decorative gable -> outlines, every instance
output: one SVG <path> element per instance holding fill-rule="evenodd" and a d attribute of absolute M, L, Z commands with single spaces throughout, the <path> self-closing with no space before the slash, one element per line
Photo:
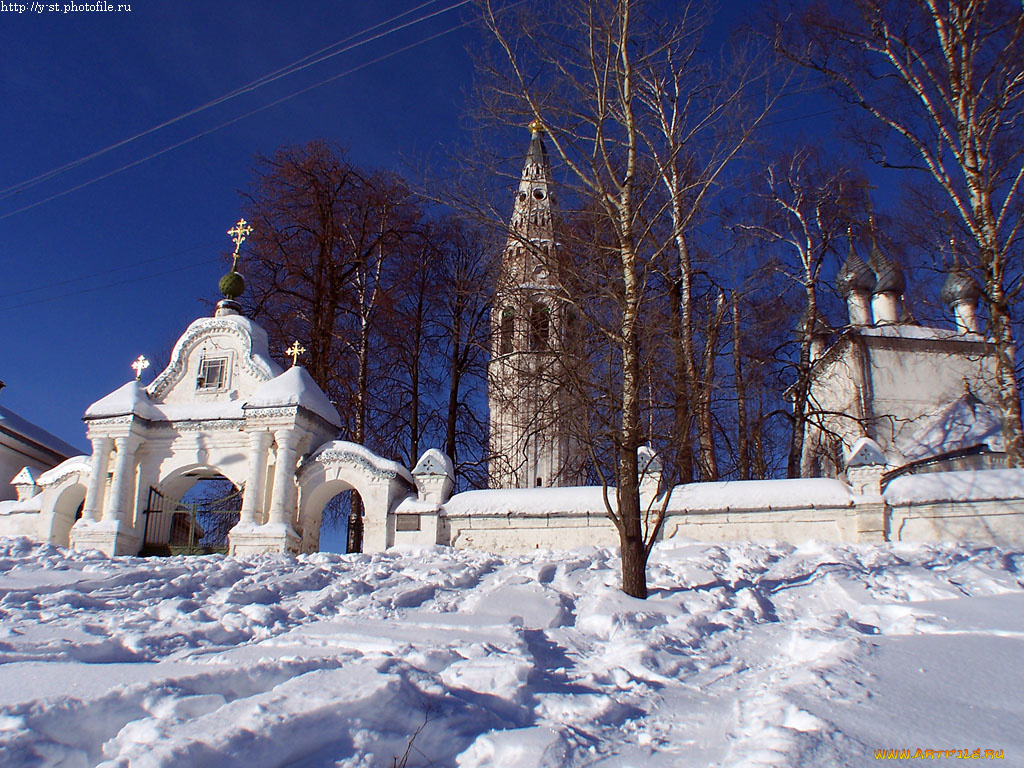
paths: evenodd
<path fill-rule="evenodd" d="M 270 359 L 266 333 L 257 325 L 239 315 L 223 315 L 194 321 L 175 345 L 168 367 L 157 376 L 147 390 L 153 402 L 160 404 L 221 401 L 244 401 L 263 384 L 281 373 L 281 369 Z"/>

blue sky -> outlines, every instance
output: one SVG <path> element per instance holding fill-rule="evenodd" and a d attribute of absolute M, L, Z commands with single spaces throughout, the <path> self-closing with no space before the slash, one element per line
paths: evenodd
<path fill-rule="evenodd" d="M 354 160 L 364 165 L 401 169 L 406 158 L 435 153 L 458 134 L 471 65 L 465 49 L 474 34 L 465 28 L 378 63 L 62 197 L 18 211 L 307 86 L 456 25 L 468 17 L 466 6 L 356 49 L 170 127 L 0 202 L 0 378 L 6 382 L 0 402 L 73 444 L 86 448 L 81 415 L 86 407 L 134 375 L 129 365 L 138 354 L 165 360 L 173 342 L 191 320 L 207 311 L 200 301 L 217 299 L 216 282 L 226 267 L 217 258 L 231 246 L 225 232 L 239 216 L 239 190 L 247 186 L 255 153 L 271 154 L 279 145 L 324 137 L 348 146 Z M 350 35 L 417 6 L 419 0 L 270 2 L 221 0 L 215 3 L 135 0 L 129 13 L 0 13 L 0 190 L 30 179 L 181 114 Z M 452 4 L 445 0 L 407 17 L 406 21 Z"/>
<path fill-rule="evenodd" d="M 187 119 L 19 193 L 0 197 L 0 358 L 0 403 L 84 450 L 87 446 L 81 415 L 87 406 L 132 378 L 131 362 L 141 353 L 155 361 L 166 360 L 174 341 L 193 319 L 208 312 L 231 245 L 225 231 L 239 218 L 239 191 L 249 184 L 254 155 L 320 137 L 348 146 L 352 160 L 365 166 L 404 170 L 409 162 L 443 163 L 445 148 L 466 139 L 466 96 L 473 72 L 467 46 L 479 42 L 468 27 L 444 35 L 102 179 L 95 179 L 304 88 L 442 32 L 470 18 L 468 5 L 348 52 Z M 302 0 L 221 0 L 217 2 L 135 0 L 129 13 L 0 12 L 0 191 L 57 168 L 177 116 L 334 43 L 407 11 L 405 22 L 454 4 L 458 0 L 439 0 L 413 12 L 424 0 Z M 819 98 L 790 100 L 778 118 L 786 134 L 831 126 L 831 116 L 805 123 L 795 117 L 829 108 Z M 752 17 L 755 2 L 724 3 L 712 28 L 712 44 Z"/>

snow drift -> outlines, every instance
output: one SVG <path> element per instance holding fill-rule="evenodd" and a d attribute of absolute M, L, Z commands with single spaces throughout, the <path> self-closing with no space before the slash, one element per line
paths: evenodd
<path fill-rule="evenodd" d="M 649 570 L 652 598 L 639 602 L 617 591 L 617 552 L 597 549 L 519 557 L 438 548 L 371 555 L 233 558 L 116 559 L 13 539 L 0 541 L 0 764 L 7 766 L 391 766 L 405 758 L 410 766 L 843 766 L 873 763 L 875 749 L 1003 749 L 1008 764 L 1024 760 L 1024 573 L 1024 553 L 963 545 L 687 544 L 656 548 Z"/>

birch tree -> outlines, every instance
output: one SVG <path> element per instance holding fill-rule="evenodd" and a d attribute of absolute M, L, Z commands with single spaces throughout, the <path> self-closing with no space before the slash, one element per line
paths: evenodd
<path fill-rule="evenodd" d="M 641 402 L 643 385 L 639 326 L 648 266 L 642 250 L 647 232 L 640 212 L 649 191 L 639 187 L 641 139 L 638 131 L 636 59 L 644 55 L 638 52 L 633 3 L 629 0 L 572 0 L 555 5 L 535 5 L 520 13 L 506 13 L 496 1 L 481 0 L 481 19 L 499 48 L 497 67 L 489 73 L 498 108 L 526 123 L 534 119 L 545 127 L 554 155 L 566 170 L 578 195 L 592 205 L 612 238 L 612 272 L 605 277 L 613 284 L 617 308 L 616 325 L 604 331 L 616 350 L 618 374 L 615 390 L 618 422 L 614 437 L 615 469 L 614 501 L 606 495 L 606 511 L 619 534 L 623 591 L 635 597 L 647 598 L 646 562 L 660 527 L 660 520 L 644 525 L 640 502 L 637 452 L 643 441 Z"/>
<path fill-rule="evenodd" d="M 800 15 L 778 20 L 775 45 L 788 58 L 824 76 L 838 94 L 867 118 L 858 137 L 874 161 L 886 167 L 909 170 L 930 178 L 970 238 L 975 267 L 980 276 L 997 363 L 996 372 L 1008 465 L 1024 467 L 1024 441 L 1018 384 L 1015 375 L 1016 347 L 1009 304 L 1016 290 L 1022 220 L 1021 187 L 1024 182 L 1024 7 L 1014 0 L 853 0 L 824 7 L 818 4 Z"/>
<path fill-rule="evenodd" d="M 790 390 L 792 398 L 792 429 L 788 449 L 787 477 L 797 477 L 808 474 L 803 465 L 805 429 L 810 416 L 809 397 L 815 337 L 826 330 L 818 296 L 821 272 L 827 255 L 835 250 L 836 243 L 848 226 L 852 211 L 851 174 L 847 169 L 825 167 L 809 149 L 797 149 L 786 157 L 770 164 L 764 170 L 762 187 L 754 192 L 756 203 L 754 216 L 759 218 L 739 227 L 765 242 L 782 247 L 782 260 L 778 269 L 800 290 L 802 310 L 797 330 L 796 379 Z"/>

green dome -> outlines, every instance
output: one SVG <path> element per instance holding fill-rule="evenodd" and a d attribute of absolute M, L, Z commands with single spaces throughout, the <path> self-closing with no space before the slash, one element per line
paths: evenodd
<path fill-rule="evenodd" d="M 221 292 L 226 299 L 233 300 L 240 296 L 244 291 L 245 287 L 245 282 L 242 276 L 234 271 L 232 271 L 222 277 L 219 283 L 219 288 Z"/>

